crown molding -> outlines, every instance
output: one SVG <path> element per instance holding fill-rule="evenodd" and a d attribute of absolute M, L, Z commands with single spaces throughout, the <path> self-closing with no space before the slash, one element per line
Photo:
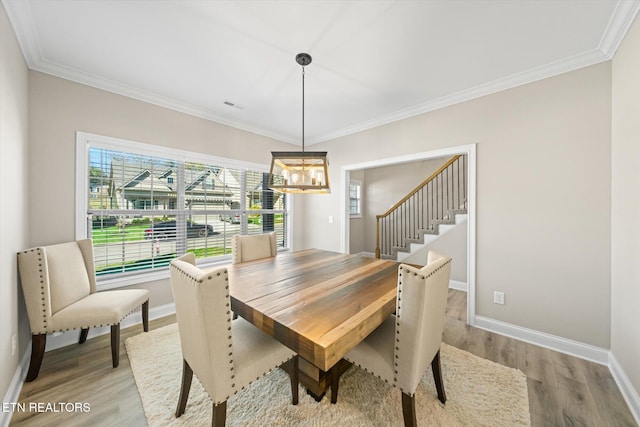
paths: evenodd
<path fill-rule="evenodd" d="M 609 22 L 609 24 L 599 43 L 599 49 L 606 55 L 608 59 L 612 59 L 634 20 L 640 10 L 640 0 L 619 0 Z"/>
<path fill-rule="evenodd" d="M 618 0 L 615 10 L 597 48 L 589 51 L 468 89 L 370 120 L 346 127 L 309 139 L 308 146 L 356 133 L 488 95 L 606 61 L 611 59 L 640 10 L 640 0 Z M 13 24 L 18 41 L 26 61 L 30 69 L 169 109 L 294 145 L 299 145 L 299 141 L 289 136 L 252 126 L 214 114 L 209 110 L 111 80 L 52 62 L 43 57 L 37 35 L 33 31 L 22 32 L 21 29 L 35 28 L 29 2 L 19 7 L 13 7 L 15 3 L 9 0 L 2 0 L 9 19 Z"/>
<path fill-rule="evenodd" d="M 153 92 L 126 85 L 119 82 L 85 72 L 47 60 L 42 60 L 30 67 L 33 70 L 95 88 L 179 112 L 238 129 L 283 142 L 298 145 L 297 141 L 288 136 L 251 126 L 213 114 L 210 110 L 182 102 L 172 98 L 159 95 Z"/>
<path fill-rule="evenodd" d="M 415 106 L 386 115 L 376 119 L 360 123 L 353 126 L 342 128 L 311 141 L 310 144 L 322 142 L 334 139 L 422 114 L 440 109 L 512 88 L 562 74 L 605 61 L 609 59 L 599 48 L 594 50 L 560 60 L 500 79 L 464 90 Z"/>

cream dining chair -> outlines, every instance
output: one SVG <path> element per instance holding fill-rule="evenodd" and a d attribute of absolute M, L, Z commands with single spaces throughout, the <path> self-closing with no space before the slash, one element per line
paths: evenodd
<path fill-rule="evenodd" d="M 257 259 L 272 257 L 276 257 L 277 251 L 276 240 L 277 240 L 275 231 L 269 233 L 254 235 L 234 235 L 232 238 L 232 260 L 233 264 L 251 261 Z"/>
<path fill-rule="evenodd" d="M 438 398 L 444 404 L 446 400 L 440 360 L 440 346 L 443 334 L 450 274 L 451 258 L 429 251 L 427 265 L 420 269 L 404 264 L 399 265 L 396 313 L 386 320 L 363 341 L 345 355 L 345 359 L 373 374 L 401 391 L 404 422 L 405 426 L 416 426 L 415 399 L 415 391 L 430 363 L 433 372 Z M 339 377 L 334 373 L 331 379 L 332 394 L 331 403 L 337 403 L 338 385 Z"/>
<path fill-rule="evenodd" d="M 143 331 L 148 332 L 148 309 L 149 291 L 144 289 L 102 291 L 97 293 L 92 243 L 91 238 L 77 241 L 33 248 L 18 253 L 18 266 L 32 334 L 32 350 L 29 370 L 26 378 L 27 382 L 35 380 L 39 373 L 45 350 L 47 333 L 80 329 L 79 344 L 85 343 L 90 327 L 111 326 L 111 342 L 112 362 L 114 369 L 119 363 L 120 333 L 120 322 L 129 314 L 142 305 Z"/>
<path fill-rule="evenodd" d="M 237 234 L 232 237 L 232 263 L 234 264 L 251 261 L 264 258 L 275 257 L 277 253 L 277 238 L 274 232 L 255 235 L 241 235 Z M 235 312 L 232 319 L 236 319 L 238 316 Z"/>
<path fill-rule="evenodd" d="M 183 356 L 182 383 L 175 416 L 180 417 L 185 411 L 192 379 L 194 372 L 213 402 L 212 426 L 224 426 L 226 419 L 226 403 L 229 398 L 274 369 L 288 362 L 291 373 L 292 405 L 298 404 L 298 359 L 296 353 L 243 319 L 231 320 L 229 285 L 227 271 L 224 267 L 204 271 L 195 266 L 195 254 L 188 253 L 170 263 L 171 284 L 176 308 L 176 314 Z"/>

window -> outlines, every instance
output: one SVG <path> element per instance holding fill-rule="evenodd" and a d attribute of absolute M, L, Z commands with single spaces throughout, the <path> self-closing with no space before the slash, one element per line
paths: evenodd
<path fill-rule="evenodd" d="M 351 217 L 361 217 L 361 183 L 357 181 L 351 181 L 349 187 L 349 212 Z"/>
<path fill-rule="evenodd" d="M 91 237 L 93 241 L 96 274 L 101 282 L 111 278 L 124 278 L 166 270 L 170 260 L 187 252 L 193 252 L 200 263 L 212 263 L 218 260 L 228 260 L 231 249 L 231 237 L 236 234 L 259 234 L 276 230 L 279 248 L 288 248 L 288 211 L 286 195 L 267 190 L 268 166 L 248 163 L 83 133 L 77 133 L 77 187 L 80 192 L 77 198 L 77 222 L 76 233 L 78 238 Z"/>

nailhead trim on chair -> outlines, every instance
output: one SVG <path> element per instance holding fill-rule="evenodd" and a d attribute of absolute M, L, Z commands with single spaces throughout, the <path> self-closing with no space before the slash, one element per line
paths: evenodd
<path fill-rule="evenodd" d="M 45 295 L 44 280 L 42 260 L 42 248 L 38 247 L 30 250 L 31 251 L 25 251 L 22 253 L 26 254 L 30 252 L 37 252 L 38 259 L 39 265 L 40 281 L 41 293 L 43 324 L 44 322 L 43 328 L 44 330 L 40 332 L 36 332 L 32 331 L 32 334 L 38 333 L 39 334 L 50 332 L 56 332 L 54 331 L 47 331 L 47 323 Z"/>
<path fill-rule="evenodd" d="M 80 329 L 91 328 L 95 328 L 99 327 L 115 325 L 121 323 L 123 319 L 130 315 L 132 313 L 140 308 L 142 304 L 139 306 L 137 306 L 132 310 L 121 318 L 120 318 L 118 322 L 103 324 L 80 326 L 72 328 L 60 329 L 56 329 L 48 331 L 38 332 L 36 333 L 48 333 L 63 332 Z M 148 298 L 145 302 L 149 302 Z M 35 333 L 37 332 L 32 332 Z"/>
<path fill-rule="evenodd" d="M 398 293 L 396 309 L 396 319 L 400 320 L 400 295 L 402 291 L 402 268 L 400 268 L 398 278 Z M 399 351 L 400 343 L 399 332 L 397 328 L 400 324 L 399 320 L 396 324 L 396 345 L 394 353 L 394 357 L 396 360 L 394 363 L 395 368 L 394 373 L 398 375 L 398 361 L 399 357 L 396 351 Z M 420 275 L 420 279 L 423 280 L 430 277 L 451 262 L 451 258 L 449 260 L 426 276 Z M 371 374 L 387 383 L 389 383 L 388 379 L 383 379 L 381 376 L 369 371 L 368 369 L 348 359 L 347 359 L 356 366 Z M 397 386 L 397 377 L 394 377 L 393 387 L 400 389 L 400 391 L 410 396 L 414 395 L 415 391 L 410 393 Z M 411 271 L 406 268 L 407 273 Z M 415 271 L 414 275 L 419 275 Z"/>
<path fill-rule="evenodd" d="M 62 329 L 55 329 L 49 330 L 47 323 L 45 289 L 42 260 L 43 261 L 42 247 L 38 247 L 22 252 L 25 254 L 32 252 L 37 252 L 39 264 L 41 294 L 43 323 L 43 329 L 38 331 L 32 331 L 32 334 L 42 334 L 60 332 L 64 332 L 72 330 L 109 326 L 118 324 L 127 316 L 137 310 L 141 306 L 137 306 L 131 311 L 118 320 L 118 322 L 105 324 L 80 326 L 79 327 Z M 145 302 L 149 302 L 148 298 Z"/>
<path fill-rule="evenodd" d="M 400 304 L 401 299 L 400 294 L 402 291 L 403 282 L 402 281 L 402 266 L 399 271 L 398 284 L 398 294 L 396 312 L 396 317 L 398 321 L 396 324 L 396 345 L 394 353 L 395 360 L 394 364 L 395 368 L 394 372 L 396 376 L 398 373 L 398 361 L 399 357 L 398 353 L 400 350 L 400 340 L 399 336 L 400 334 L 398 329 L 400 325 L 400 321 L 399 320 L 401 315 Z M 436 273 L 450 263 L 451 263 L 451 258 L 449 260 L 431 272 L 427 275 L 429 276 L 419 275 L 419 279 L 423 280 L 427 279 Z M 394 382 L 393 386 L 400 389 L 404 393 L 412 397 L 415 392 L 408 392 L 401 388 L 396 385 L 398 380 L 397 377 L 394 377 Z M 411 272 L 408 268 L 404 268 L 407 273 Z M 414 271 L 413 275 L 418 277 L 418 273 Z"/>
<path fill-rule="evenodd" d="M 295 357 L 295 353 L 293 356 L 284 360 L 264 373 L 263 376 L 271 372 L 279 366 Z M 254 382 L 253 380 L 239 389 L 235 389 L 236 384 L 232 382 L 232 386 L 235 390 L 232 395 L 236 395 L 240 391 L 244 389 Z M 232 331 L 231 323 L 233 322 L 229 310 L 225 313 L 227 314 L 228 331 Z M 227 401 L 232 396 L 226 396 L 225 400 L 214 401 L 210 394 L 207 392 L 211 400 L 217 405 Z M 190 278 L 193 277 L 175 265 L 173 265 L 179 272 Z M 228 354 L 229 364 L 233 364 L 233 349 Z M 228 338 L 229 343 L 227 347 L 232 349 L 232 335 L 229 333 Z M 232 365 L 230 368 L 231 375 L 231 379 L 235 379 L 235 375 L 233 372 L 234 368 Z M 225 290 L 227 291 L 226 298 L 230 298 L 229 291 L 229 284 L 227 283 Z M 221 273 L 225 273 L 225 281 L 228 282 L 228 271 L 226 269 Z M 262 376 L 258 376 L 255 381 L 259 380 Z M 217 272 L 217 276 L 220 276 L 221 272 Z M 202 283 L 202 279 L 196 282 L 198 283 Z M 208 276 L 208 280 L 212 278 L 212 276 Z"/>

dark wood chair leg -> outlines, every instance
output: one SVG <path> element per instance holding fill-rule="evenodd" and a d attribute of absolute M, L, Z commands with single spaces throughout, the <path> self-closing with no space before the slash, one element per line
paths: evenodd
<path fill-rule="evenodd" d="M 297 406 L 298 402 L 298 393 L 299 375 L 298 356 L 296 355 L 289 361 L 290 365 L 290 375 L 292 398 L 292 404 Z"/>
<path fill-rule="evenodd" d="M 120 327 L 119 323 L 111 326 L 111 345 L 112 359 L 113 367 L 116 368 L 119 364 L 119 360 L 120 338 Z"/>
<path fill-rule="evenodd" d="M 440 351 L 438 350 L 431 363 L 432 370 L 439 400 L 444 404 L 446 401 L 446 397 L 441 367 L 440 358 Z"/>
<path fill-rule="evenodd" d="M 85 343 L 88 335 L 89 329 L 90 328 L 82 328 L 80 332 L 79 340 L 79 344 L 81 344 Z"/>
<path fill-rule="evenodd" d="M 32 349 L 29 368 L 26 379 L 26 382 L 30 382 L 36 379 L 39 373 L 45 350 L 46 344 L 46 334 L 32 334 Z"/>
<path fill-rule="evenodd" d="M 180 417 L 185 411 L 189 393 L 192 381 L 193 376 L 193 372 L 186 360 L 183 359 L 183 368 L 182 381 L 178 404 L 175 414 L 176 418 Z"/>
<path fill-rule="evenodd" d="M 142 313 L 142 317 L 143 325 L 144 332 L 148 332 L 149 314 L 149 302 L 148 300 L 142 304 L 142 310 L 141 308 Z"/>
<path fill-rule="evenodd" d="M 213 406 L 212 425 L 214 427 L 224 427 L 226 422 L 226 401 L 216 405 L 214 402 Z"/>
<path fill-rule="evenodd" d="M 339 382 L 339 375 L 337 365 L 334 365 L 330 370 L 329 374 L 331 386 L 331 403 L 333 404 L 337 403 L 338 390 Z"/>
<path fill-rule="evenodd" d="M 404 423 L 405 427 L 413 427 L 417 426 L 417 423 L 415 407 L 415 395 L 411 396 L 407 395 L 406 393 L 402 392 L 402 403 L 403 415 Z"/>

